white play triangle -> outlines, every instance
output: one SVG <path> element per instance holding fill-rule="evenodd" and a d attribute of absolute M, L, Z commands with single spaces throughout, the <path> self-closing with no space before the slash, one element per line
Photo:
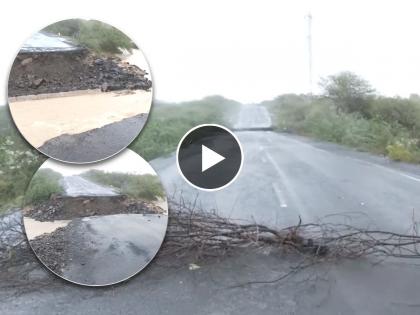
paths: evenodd
<path fill-rule="evenodd" d="M 202 172 L 203 172 L 225 159 L 223 156 L 210 149 L 204 145 L 202 145 Z"/>

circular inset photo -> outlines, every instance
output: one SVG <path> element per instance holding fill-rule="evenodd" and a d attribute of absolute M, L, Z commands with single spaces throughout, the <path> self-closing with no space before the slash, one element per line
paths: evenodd
<path fill-rule="evenodd" d="M 45 155 L 61 161 L 79 164 L 95 162 L 105 159 L 117 153 L 129 145 L 140 132 L 145 125 L 152 102 L 152 84 L 149 67 L 143 54 L 132 40 L 119 30 L 107 24 L 94 20 L 71 19 L 55 23 L 34 34 L 24 43 L 14 61 L 10 72 L 8 84 L 8 100 L 11 113 L 16 126 L 28 142 Z"/>
<path fill-rule="evenodd" d="M 29 185 L 24 198 L 23 217 L 24 228 L 31 248 L 40 261 L 51 271 L 64 279 L 77 284 L 89 286 L 106 286 L 126 280 L 140 272 L 154 257 L 162 244 L 166 231 L 168 220 L 168 204 L 162 184 L 151 166 L 142 158 L 132 151 L 127 149 L 117 156 L 100 163 L 85 165 L 64 164 L 49 158 L 36 172 Z"/>

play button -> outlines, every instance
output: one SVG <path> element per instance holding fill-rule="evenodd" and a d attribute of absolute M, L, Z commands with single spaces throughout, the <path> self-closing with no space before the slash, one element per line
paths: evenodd
<path fill-rule="evenodd" d="M 242 164 L 243 159 L 241 146 L 235 135 L 229 130 L 223 126 L 211 124 L 197 126 L 186 133 L 179 143 L 177 151 L 177 163 L 180 173 L 187 182 L 198 189 L 207 190 L 217 190 L 225 187 L 231 183 L 239 174 Z"/>
<path fill-rule="evenodd" d="M 206 145 L 202 145 L 202 172 L 206 171 L 206 170 L 224 160 L 226 158 L 219 154 L 205 146 Z"/>

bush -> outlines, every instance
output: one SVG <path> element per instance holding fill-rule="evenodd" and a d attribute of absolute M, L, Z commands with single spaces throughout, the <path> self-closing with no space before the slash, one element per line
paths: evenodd
<path fill-rule="evenodd" d="M 409 131 L 416 137 L 420 137 L 420 103 L 409 99 L 379 97 L 373 101 L 370 107 L 370 116 L 371 116 L 389 123 L 394 124 L 396 123 L 404 127 Z"/>
<path fill-rule="evenodd" d="M 51 169 L 47 168 L 43 168 L 38 170 L 32 179 L 25 195 L 25 204 L 29 204 L 38 203 L 49 199 L 52 195 L 64 193 L 64 190 L 60 183 L 62 176 L 60 173 L 56 172 Z"/>
<path fill-rule="evenodd" d="M 117 189 L 122 193 L 133 198 L 137 198 L 149 200 L 158 200 L 156 199 L 165 197 L 164 190 L 157 175 L 148 174 L 140 175 L 121 173 L 114 172 L 112 173 L 108 173 L 98 170 L 91 170 L 81 175 L 87 179 L 102 185 L 110 186 Z"/>
<path fill-rule="evenodd" d="M 413 162 L 414 158 L 412 154 L 403 144 L 397 143 L 396 144 L 388 145 L 386 148 L 389 157 L 394 160 L 398 161 L 409 162 Z"/>
<path fill-rule="evenodd" d="M 32 149 L 20 135 L 12 121 L 6 106 L 0 106 L 0 212 L 11 207 L 21 206 L 22 198 L 29 183 L 33 175 L 45 158 L 34 149 Z"/>
<path fill-rule="evenodd" d="M 265 103 L 273 114 L 275 123 L 280 130 L 290 130 L 305 135 L 320 139 L 350 146 L 363 150 L 387 155 L 392 159 L 407 162 L 420 162 L 420 149 L 415 132 L 420 119 L 412 119 L 416 114 L 417 103 L 409 102 L 405 100 L 396 99 L 395 103 L 391 103 L 391 99 L 379 99 L 371 109 L 373 118 L 368 118 L 358 113 L 346 113 L 342 111 L 337 111 L 333 102 L 324 98 L 314 98 L 311 102 L 303 96 L 293 96 L 287 95 Z M 398 117 L 384 115 L 390 112 L 389 108 L 397 108 Z M 399 108 L 399 104 L 405 104 Z"/>

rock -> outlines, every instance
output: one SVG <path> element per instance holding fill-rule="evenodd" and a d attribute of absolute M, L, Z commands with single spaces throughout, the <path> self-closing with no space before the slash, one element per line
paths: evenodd
<path fill-rule="evenodd" d="M 23 66 L 27 66 L 25 65 L 32 63 L 33 59 L 31 58 L 27 58 L 25 59 L 21 62 L 22 67 Z"/>
<path fill-rule="evenodd" d="M 108 84 L 107 83 L 103 83 L 101 86 L 101 91 L 103 92 L 107 92 L 108 90 Z"/>
<path fill-rule="evenodd" d="M 32 81 L 31 86 L 31 87 L 36 88 L 38 88 L 45 80 L 42 78 L 38 78 L 40 79 L 36 79 Z"/>
<path fill-rule="evenodd" d="M 94 61 L 95 65 L 103 65 L 104 64 L 104 60 L 99 58 Z"/>

